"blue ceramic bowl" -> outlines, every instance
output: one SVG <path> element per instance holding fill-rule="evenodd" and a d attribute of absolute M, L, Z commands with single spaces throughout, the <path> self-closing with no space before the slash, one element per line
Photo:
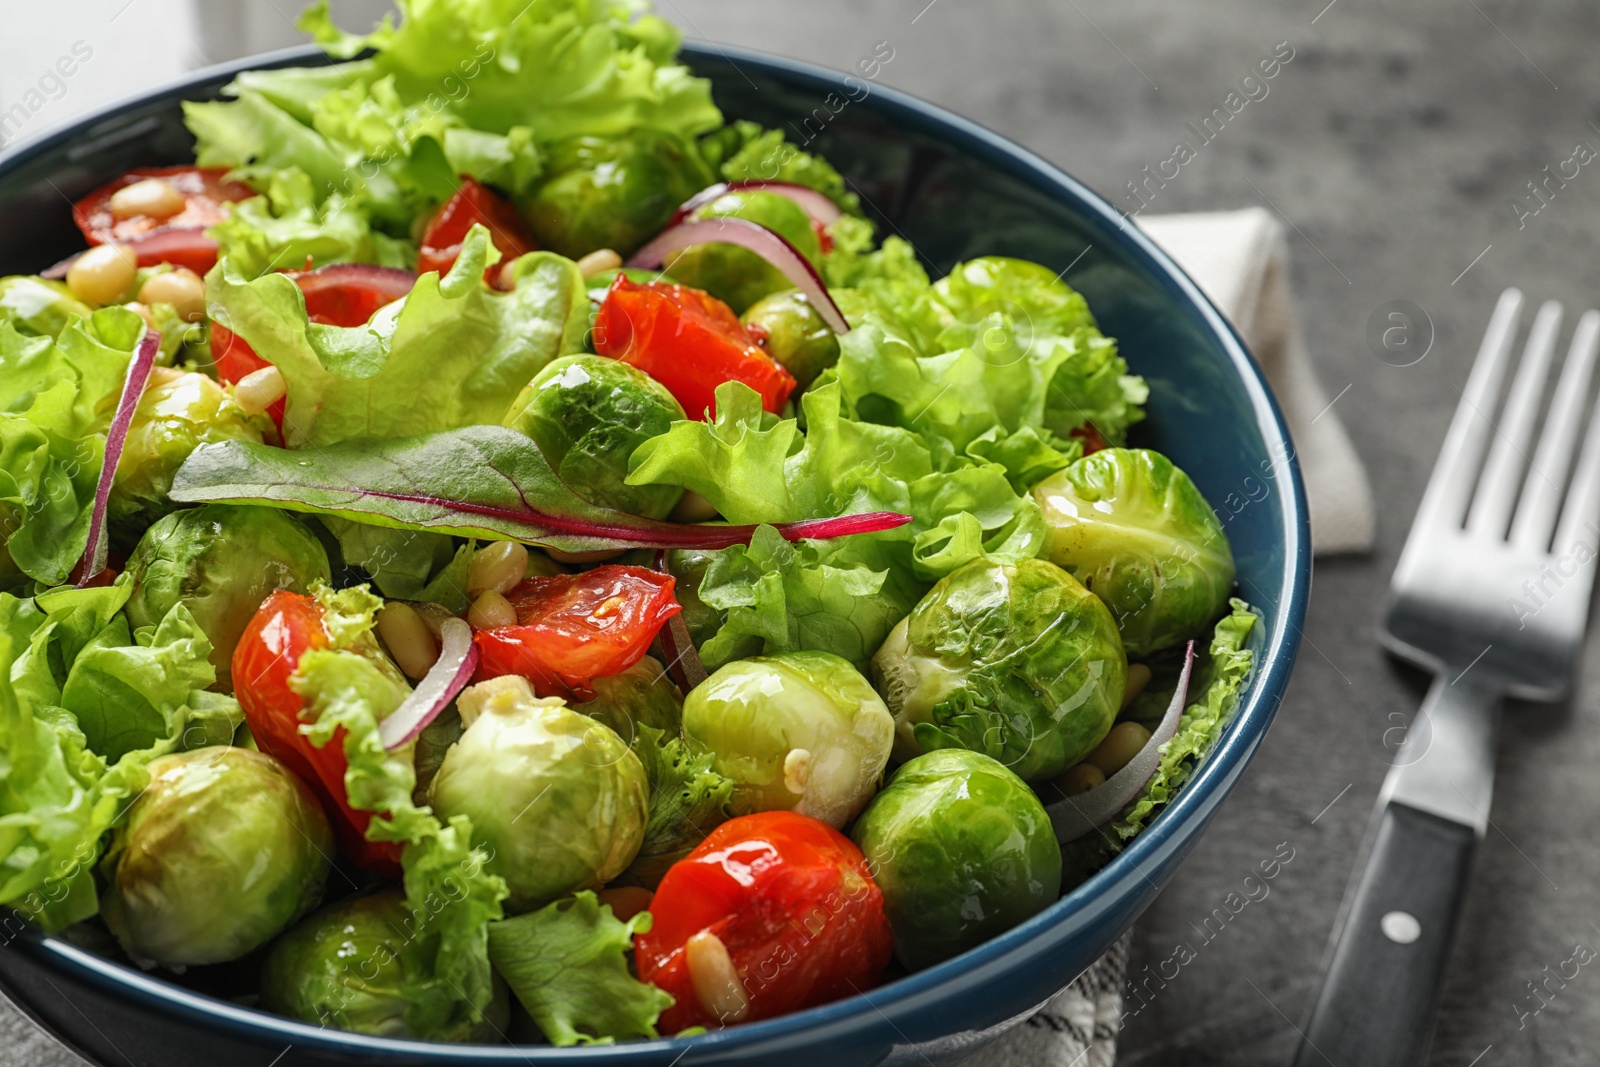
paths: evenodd
<path fill-rule="evenodd" d="M 1258 658 L 1254 679 L 1222 741 L 1173 803 L 1110 865 L 1033 919 L 957 958 L 842 1002 L 697 1038 L 560 1050 L 538 1047 L 461 1047 L 382 1039 L 303 1025 L 231 1004 L 228 988 L 184 988 L 11 923 L 0 959 L 0 977 L 13 999 L 68 1043 L 104 1064 L 486 1064 L 689 1065 L 754 1062 L 783 1065 L 953 1062 L 1022 1019 L 1087 967 L 1129 928 L 1175 871 L 1250 760 L 1274 715 L 1291 675 L 1308 595 L 1311 551 L 1303 489 L 1284 423 L 1257 366 L 1230 325 L 1183 273 L 1107 202 L 1041 159 L 970 122 L 902 94 L 825 70 L 742 51 L 690 45 L 686 62 L 711 81 L 726 114 L 782 127 L 840 167 L 884 231 L 908 238 L 938 276 L 959 260 L 987 253 L 1029 258 L 1063 271 L 1152 391 L 1138 443 L 1165 451 L 1190 473 L 1223 518 L 1237 557 L 1240 591 L 1263 615 L 1252 642 Z M 305 48 L 215 69 L 98 112 L 61 131 L 0 155 L 0 274 L 33 272 L 82 246 L 65 203 L 131 167 L 191 160 L 178 102 L 211 97 L 241 69 L 322 62 Z"/>

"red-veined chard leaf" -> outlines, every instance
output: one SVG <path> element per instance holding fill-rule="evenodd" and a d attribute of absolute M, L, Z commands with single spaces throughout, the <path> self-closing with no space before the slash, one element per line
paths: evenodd
<path fill-rule="evenodd" d="M 572 553 L 627 548 L 720 548 L 747 543 L 757 526 L 684 525 L 639 517 L 599 507 L 582 498 L 556 476 L 547 458 L 528 437 L 511 428 L 483 425 L 404 438 L 351 440 L 322 448 L 293 450 L 234 440 L 199 446 L 176 473 L 170 496 L 184 503 L 227 501 L 339 516 L 372 525 L 532 543 Z M 787 539 L 826 538 L 891 529 L 909 522 L 910 517 L 887 511 L 775 525 Z"/>

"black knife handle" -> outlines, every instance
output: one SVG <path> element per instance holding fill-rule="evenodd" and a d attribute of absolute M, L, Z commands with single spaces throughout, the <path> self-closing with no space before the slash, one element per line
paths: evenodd
<path fill-rule="evenodd" d="M 1424 1062 L 1432 1034 L 1433 1019 L 1466 893 L 1478 836 L 1472 828 L 1395 802 L 1385 806 L 1367 863 L 1352 897 L 1294 1067 L 1420 1067 Z"/>

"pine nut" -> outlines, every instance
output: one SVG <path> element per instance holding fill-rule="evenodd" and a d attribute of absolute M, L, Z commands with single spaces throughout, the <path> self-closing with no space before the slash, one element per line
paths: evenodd
<path fill-rule="evenodd" d="M 134 182 L 115 191 L 106 205 L 114 218 L 125 219 L 143 216 L 158 219 L 165 219 L 180 213 L 186 208 L 187 202 L 183 194 L 168 182 L 158 178 L 151 178 Z"/>
<path fill-rule="evenodd" d="M 491 589 L 484 592 L 474 600 L 467 614 L 467 620 L 474 628 L 480 630 L 502 628 L 517 625 L 518 619 L 515 610 L 509 601 L 501 594 Z"/>
<path fill-rule="evenodd" d="M 139 315 L 146 325 L 152 329 L 156 328 L 155 319 L 149 307 L 137 301 L 132 301 L 124 304 L 125 308 Z"/>
<path fill-rule="evenodd" d="M 280 370 L 275 366 L 268 365 L 243 377 L 234 386 L 234 403 L 248 415 L 261 414 L 286 395 L 286 383 Z"/>
<path fill-rule="evenodd" d="M 467 575 L 467 594 L 474 599 L 487 590 L 505 595 L 526 577 L 530 557 L 525 546 L 515 541 L 497 541 L 475 552 L 469 564 Z"/>
<path fill-rule="evenodd" d="M 619 254 L 613 249 L 605 248 L 590 253 L 582 257 L 577 261 L 577 265 L 583 277 L 587 279 L 605 271 L 616 269 L 622 267 L 623 261 Z"/>
<path fill-rule="evenodd" d="M 691 490 L 686 491 L 672 510 L 669 517 L 672 521 L 680 523 L 700 523 L 709 521 L 717 517 L 718 511 L 705 497 Z"/>
<path fill-rule="evenodd" d="M 1139 696 L 1148 684 L 1151 678 L 1151 670 L 1146 664 L 1136 663 L 1129 666 L 1121 707 L 1124 711 Z"/>
<path fill-rule="evenodd" d="M 1081 763 L 1069 768 L 1057 781 L 1058 788 L 1069 797 L 1082 794 L 1104 783 L 1106 778 L 1099 768 L 1089 763 Z"/>
<path fill-rule="evenodd" d="M 438 658 L 439 649 L 422 618 L 410 605 L 400 601 L 389 601 L 378 613 L 376 623 L 378 632 L 393 659 L 410 679 L 419 680 L 427 674 Z"/>
<path fill-rule="evenodd" d="M 621 921 L 626 922 L 641 912 L 648 910 L 654 894 L 649 890 L 639 886 L 618 886 L 600 890 L 597 895 L 601 903 L 610 906 L 616 918 Z"/>
<path fill-rule="evenodd" d="M 77 298 L 90 304 L 105 305 L 119 302 L 126 296 L 136 280 L 137 255 L 125 245 L 110 243 L 96 246 L 81 254 L 68 269 L 66 279 L 68 287 Z"/>
<path fill-rule="evenodd" d="M 1099 769 L 1108 778 L 1127 765 L 1147 744 L 1151 735 L 1149 730 L 1136 722 L 1122 722 L 1113 727 L 1100 744 L 1084 761 Z"/>
<path fill-rule="evenodd" d="M 204 281 L 193 272 L 184 268 L 179 268 L 172 271 L 153 276 L 139 290 L 139 300 L 147 305 L 158 304 L 170 304 L 183 320 L 193 322 L 205 318 L 206 294 Z"/>
<path fill-rule="evenodd" d="M 801 795 L 805 792 L 811 758 L 809 750 L 801 748 L 791 749 L 785 758 L 782 769 L 784 786 L 792 794 Z"/>
<path fill-rule="evenodd" d="M 709 931 L 702 931 L 688 938 L 685 947 L 685 961 L 696 996 L 703 1008 L 724 1023 L 741 1022 L 749 1013 L 749 1000 L 726 946 L 717 935 Z"/>

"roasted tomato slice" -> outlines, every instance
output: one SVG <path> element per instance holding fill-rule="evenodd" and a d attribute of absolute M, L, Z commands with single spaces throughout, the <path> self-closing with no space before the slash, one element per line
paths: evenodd
<path fill-rule="evenodd" d="M 664 623 L 681 610 L 673 594 L 674 578 L 657 571 L 633 566 L 605 565 L 578 574 L 530 577 L 506 594 L 518 617 L 518 625 L 480 630 L 474 635 L 481 655 L 475 681 L 511 674 L 526 677 L 540 696 L 587 695 L 592 679 L 622 672 L 642 658 Z"/>
<path fill-rule="evenodd" d="M 313 597 L 281 589 L 267 598 L 246 628 L 233 654 L 232 669 L 236 696 L 244 711 L 252 734 L 261 750 L 281 761 L 312 788 L 329 815 L 341 852 L 365 869 L 390 878 L 399 878 L 402 846 L 395 842 L 370 842 L 364 835 L 374 813 L 351 808 L 343 781 L 347 767 L 342 726 L 325 746 L 317 748 L 300 731 L 303 700 L 288 684 L 306 651 L 326 648 L 331 644 L 323 625 L 323 608 Z"/>
<path fill-rule="evenodd" d="M 203 232 L 225 218 L 225 204 L 249 198 L 257 194 L 243 183 L 225 181 L 226 168 L 176 167 L 136 168 L 78 200 L 73 209 L 74 220 L 91 246 L 117 240 L 134 248 L 140 267 L 166 263 L 184 267 L 203 275 L 216 263 L 218 243 Z M 145 180 L 161 181 L 178 195 L 166 198 L 172 210 L 162 207 L 154 214 L 134 214 L 120 217 L 112 211 L 112 197 L 123 188 Z"/>
<path fill-rule="evenodd" d="M 378 309 L 408 294 L 415 283 L 416 275 L 410 271 L 359 264 L 336 264 L 308 271 L 286 272 L 304 292 L 309 321 L 350 328 L 366 324 Z M 220 381 L 231 384 L 268 365 L 244 340 L 219 323 L 212 322 L 210 328 L 211 353 Z M 286 401 L 280 399 L 267 412 L 281 431 Z"/>
<path fill-rule="evenodd" d="M 537 243 L 512 204 L 475 180 L 463 175 L 458 191 L 437 210 L 427 223 L 419 251 L 418 272 L 438 271 L 442 275 L 449 270 L 459 256 L 466 236 L 474 224 L 483 224 L 489 229 L 492 241 L 501 254 L 501 261 L 486 272 L 485 280 L 498 288 L 500 265 L 538 248 Z"/>
<path fill-rule="evenodd" d="M 728 305 L 702 291 L 665 282 L 636 283 L 619 273 L 597 314 L 594 331 L 594 348 L 599 355 L 620 359 L 648 373 L 672 392 L 690 418 L 704 418 L 714 410 L 714 390 L 725 381 L 741 381 L 760 394 L 766 411 L 779 412 L 796 386 L 796 380 L 758 345 Z"/>
<path fill-rule="evenodd" d="M 783 810 L 738 817 L 722 824 L 664 876 L 651 902 L 652 928 L 635 939 L 639 977 L 671 993 L 677 1002 L 661 1018 L 662 1031 L 672 1034 L 695 1024 L 710 1027 L 777 1016 L 863 991 L 879 981 L 892 956 L 892 939 L 881 892 L 871 878 L 863 854 L 848 838 L 821 821 Z"/>

